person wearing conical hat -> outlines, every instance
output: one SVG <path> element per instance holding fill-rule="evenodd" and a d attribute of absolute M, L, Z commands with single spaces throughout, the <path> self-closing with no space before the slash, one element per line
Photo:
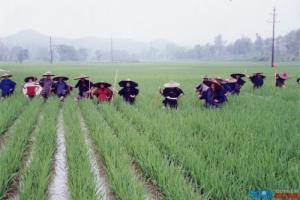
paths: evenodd
<path fill-rule="evenodd" d="M 249 78 L 250 80 L 253 84 L 253 88 L 256 89 L 257 89 L 262 87 L 264 83 L 264 79 L 265 77 L 262 72 L 259 72 L 255 73 L 251 76 Z"/>
<path fill-rule="evenodd" d="M 232 75 L 231 73 L 231 77 L 235 79 L 236 79 L 235 88 L 232 94 L 235 94 L 239 95 L 240 91 L 240 90 L 245 83 L 247 83 L 241 78 L 245 77 L 245 74 L 241 73 L 233 73 Z"/>
<path fill-rule="evenodd" d="M 209 87 L 208 86 L 204 84 L 204 81 L 210 80 L 209 79 L 207 75 L 204 75 L 202 82 L 195 88 L 196 93 L 198 93 L 198 98 L 201 99 L 205 99 L 206 94 L 206 90 L 207 91 Z"/>
<path fill-rule="evenodd" d="M 164 107 L 168 107 L 177 109 L 178 105 L 178 101 L 184 94 L 184 93 L 180 87 L 180 84 L 176 82 L 172 81 L 169 82 L 163 85 L 163 88 L 160 89 L 160 92 L 164 99 L 162 102 L 164 105 Z"/>
<path fill-rule="evenodd" d="M 222 86 L 217 80 L 213 79 L 203 82 L 210 88 L 207 91 L 206 97 L 205 100 L 205 107 L 218 107 L 226 102 L 227 102 L 227 98 L 225 94 L 226 92 Z"/>
<path fill-rule="evenodd" d="M 98 99 L 98 103 L 109 102 L 111 101 L 113 95 L 113 91 L 110 88 L 111 86 L 112 85 L 106 82 L 102 81 L 101 82 L 95 83 L 93 87 L 97 88 L 96 89 L 93 93 Z"/>
<path fill-rule="evenodd" d="M 30 99 L 34 98 L 36 96 L 40 93 L 42 89 L 40 85 L 37 82 L 36 84 L 37 78 L 38 77 L 33 76 L 29 76 L 24 79 L 25 84 L 23 86 L 23 90 L 22 90 L 24 95 L 28 97 Z"/>
<path fill-rule="evenodd" d="M 55 76 L 57 77 L 53 78 L 53 81 L 55 81 L 54 86 L 54 91 L 55 93 L 58 97 L 60 101 L 64 101 L 64 99 L 69 92 L 69 86 L 66 82 L 69 78 L 65 76 Z"/>
<path fill-rule="evenodd" d="M 227 96 L 234 92 L 235 88 L 235 83 L 236 85 L 237 80 L 233 78 L 227 78 L 229 79 L 225 79 L 221 81 L 220 82 L 220 83 L 223 87 L 226 93 L 225 92 L 226 96 Z"/>
<path fill-rule="evenodd" d="M 79 89 L 79 93 L 77 99 L 78 100 L 83 99 L 81 98 L 86 98 L 91 97 L 90 94 L 90 90 L 92 89 L 93 85 L 93 83 L 87 79 L 90 78 L 86 75 L 82 74 L 77 78 L 74 80 L 78 80 L 78 81 L 74 87 Z"/>
<path fill-rule="evenodd" d="M 7 97 L 13 94 L 14 91 L 16 86 L 16 83 L 10 79 L 12 76 L 11 74 L 5 73 L 4 74 L 0 76 L 1 80 L 0 82 L 1 96 L 3 97 Z"/>
<path fill-rule="evenodd" d="M 118 94 L 123 97 L 123 100 L 128 103 L 130 104 L 134 104 L 137 96 L 139 93 L 139 89 L 137 89 L 138 85 L 138 83 L 129 79 L 125 80 L 123 80 L 119 82 L 119 86 L 123 88 L 122 89 L 118 91 Z"/>
<path fill-rule="evenodd" d="M 42 88 L 41 94 L 44 99 L 44 101 L 46 101 L 50 95 L 54 88 L 54 83 L 52 79 L 53 76 L 55 76 L 52 72 L 48 71 L 43 74 L 43 78 L 41 79 L 40 79 L 39 83 Z"/>
<path fill-rule="evenodd" d="M 288 77 L 288 74 L 285 72 L 281 72 L 283 73 L 276 73 L 276 75 L 275 80 L 276 78 L 275 86 L 277 87 L 284 88 L 285 86 L 285 81 Z"/>

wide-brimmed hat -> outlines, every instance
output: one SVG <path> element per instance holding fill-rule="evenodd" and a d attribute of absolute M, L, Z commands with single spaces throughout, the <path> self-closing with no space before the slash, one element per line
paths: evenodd
<path fill-rule="evenodd" d="M 288 78 L 288 74 L 285 72 L 281 72 L 283 73 L 279 73 L 278 76 L 282 79 L 287 79 Z"/>
<path fill-rule="evenodd" d="M 93 86 L 98 88 L 102 87 L 100 86 L 102 85 L 106 88 L 113 86 L 109 83 L 102 81 L 99 82 L 95 83 L 94 82 Z"/>
<path fill-rule="evenodd" d="M 237 81 L 237 80 L 233 78 L 229 78 L 224 80 L 228 83 L 236 83 Z"/>
<path fill-rule="evenodd" d="M 217 80 L 211 79 L 213 80 L 209 80 L 202 82 L 209 87 L 211 87 L 213 84 L 216 85 L 218 89 L 222 88 L 222 86 Z"/>
<path fill-rule="evenodd" d="M 48 71 L 44 73 L 43 76 L 55 76 L 52 72 Z"/>
<path fill-rule="evenodd" d="M 24 80 L 24 82 L 29 82 L 30 78 L 32 81 L 36 81 L 37 79 L 37 77 L 35 76 L 27 76 Z"/>
<path fill-rule="evenodd" d="M 80 74 L 79 77 L 78 77 L 73 80 L 85 79 L 90 77 L 84 74 Z"/>
<path fill-rule="evenodd" d="M 202 79 L 209 79 L 208 75 L 206 73 L 203 77 L 202 75 Z"/>
<path fill-rule="evenodd" d="M 174 81 L 170 81 L 166 83 L 163 85 L 165 88 L 175 88 L 180 87 L 180 84 Z"/>
<path fill-rule="evenodd" d="M 8 73 L 5 72 L 5 73 L 0 76 L 2 78 L 8 78 L 12 77 L 12 75 Z"/>
<path fill-rule="evenodd" d="M 52 79 L 55 81 L 60 81 L 58 80 L 63 79 L 63 81 L 65 81 L 69 80 L 69 78 L 65 76 L 57 76 Z"/>
<path fill-rule="evenodd" d="M 138 83 L 129 79 L 125 80 L 121 80 L 119 83 L 119 86 L 122 87 L 126 87 L 127 83 L 129 83 L 131 87 L 137 87 L 138 85 Z"/>
<path fill-rule="evenodd" d="M 263 72 L 255 72 L 257 73 L 253 73 L 252 76 L 249 77 L 257 76 L 260 76 L 264 78 L 265 78 L 265 75 L 263 75 Z"/>
<path fill-rule="evenodd" d="M 236 76 L 243 77 L 247 76 L 246 75 L 242 73 L 234 73 L 230 75 L 231 77 L 236 78 Z"/>

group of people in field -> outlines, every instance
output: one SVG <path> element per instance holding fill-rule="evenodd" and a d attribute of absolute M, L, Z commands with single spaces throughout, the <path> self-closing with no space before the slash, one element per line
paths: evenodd
<path fill-rule="evenodd" d="M 129 79 L 120 81 L 118 85 L 122 88 L 118 91 L 113 88 L 111 84 L 103 81 L 94 83 L 90 81 L 88 76 L 83 74 L 76 78 L 77 82 L 75 86 L 70 85 L 68 82 L 69 78 L 65 76 L 56 76 L 51 72 L 49 71 L 44 73 L 42 78 L 40 80 L 35 76 L 29 76 L 25 78 L 22 90 L 24 95 L 31 99 L 37 96 L 42 96 L 46 102 L 49 95 L 56 94 L 60 101 L 64 101 L 65 97 L 70 94 L 73 89 L 78 87 L 78 95 L 75 100 L 79 101 L 84 98 L 91 98 L 96 97 L 99 103 L 107 102 L 111 102 L 116 93 L 122 97 L 124 101 L 130 104 L 134 104 L 137 96 L 139 95 L 138 83 Z M 249 78 L 253 85 L 254 90 L 262 87 L 266 76 L 261 72 L 257 72 L 250 76 L 243 73 L 234 73 L 230 75 L 230 78 L 224 79 L 220 77 L 210 78 L 205 75 L 202 81 L 195 89 L 199 99 L 204 101 L 204 105 L 207 107 L 218 107 L 227 102 L 227 97 L 230 95 L 239 95 L 242 87 L 247 82 L 243 79 L 246 77 Z M 178 102 L 184 93 L 178 82 L 172 81 L 166 83 L 159 89 L 159 93 L 164 97 L 163 103 L 164 107 L 177 108 Z M 1 97 L 7 97 L 13 94 L 17 84 L 11 79 L 12 75 L 8 73 L 5 73 L 0 76 L 0 80 Z M 280 88 L 285 87 L 285 80 L 288 79 L 288 74 L 284 72 L 275 74 L 275 86 Z M 300 76 L 296 81 L 300 85 Z"/>

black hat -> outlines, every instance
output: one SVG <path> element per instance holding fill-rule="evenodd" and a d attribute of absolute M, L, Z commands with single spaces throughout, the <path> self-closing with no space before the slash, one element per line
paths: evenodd
<path fill-rule="evenodd" d="M 103 81 L 99 81 L 101 82 L 94 83 L 93 86 L 99 88 L 100 88 L 101 84 L 102 85 L 106 88 L 111 87 L 111 84 L 108 83 Z"/>
<path fill-rule="evenodd" d="M 29 76 L 25 78 L 24 81 L 24 82 L 28 83 L 26 82 L 29 82 L 30 79 L 34 81 L 38 80 L 37 79 L 37 77 L 35 76 Z"/>
<path fill-rule="evenodd" d="M 137 87 L 138 85 L 139 84 L 129 79 L 126 80 L 123 80 L 119 82 L 119 86 L 122 87 L 126 87 L 127 83 L 131 84 L 130 85 L 130 87 Z"/>

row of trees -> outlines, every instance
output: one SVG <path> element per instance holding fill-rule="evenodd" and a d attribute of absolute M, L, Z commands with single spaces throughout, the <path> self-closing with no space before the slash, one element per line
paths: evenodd
<path fill-rule="evenodd" d="M 54 60 L 67 61 L 109 61 L 112 59 L 115 61 L 148 61 L 171 60 L 240 60 L 263 61 L 269 61 L 271 54 L 271 38 L 263 39 L 258 33 L 254 41 L 247 37 L 241 37 L 234 42 L 229 44 L 223 39 L 221 35 L 216 36 L 213 43 L 202 45 L 197 45 L 187 48 L 188 47 L 179 46 L 173 43 L 166 44 L 164 48 L 150 46 L 144 49 L 139 53 L 133 53 L 123 50 L 115 50 L 112 52 L 105 50 L 93 50 L 82 48 L 77 49 L 70 45 L 65 45 L 63 44 L 55 46 L 53 49 Z M 276 38 L 276 59 L 280 61 L 293 61 L 300 60 L 300 28 L 299 30 L 293 31 L 284 36 L 280 36 Z M 36 50 L 29 50 L 19 46 L 9 48 L 0 42 L 0 60 L 5 61 L 15 61 L 22 62 L 27 59 L 34 60 L 49 60 L 50 51 L 47 47 Z"/>

